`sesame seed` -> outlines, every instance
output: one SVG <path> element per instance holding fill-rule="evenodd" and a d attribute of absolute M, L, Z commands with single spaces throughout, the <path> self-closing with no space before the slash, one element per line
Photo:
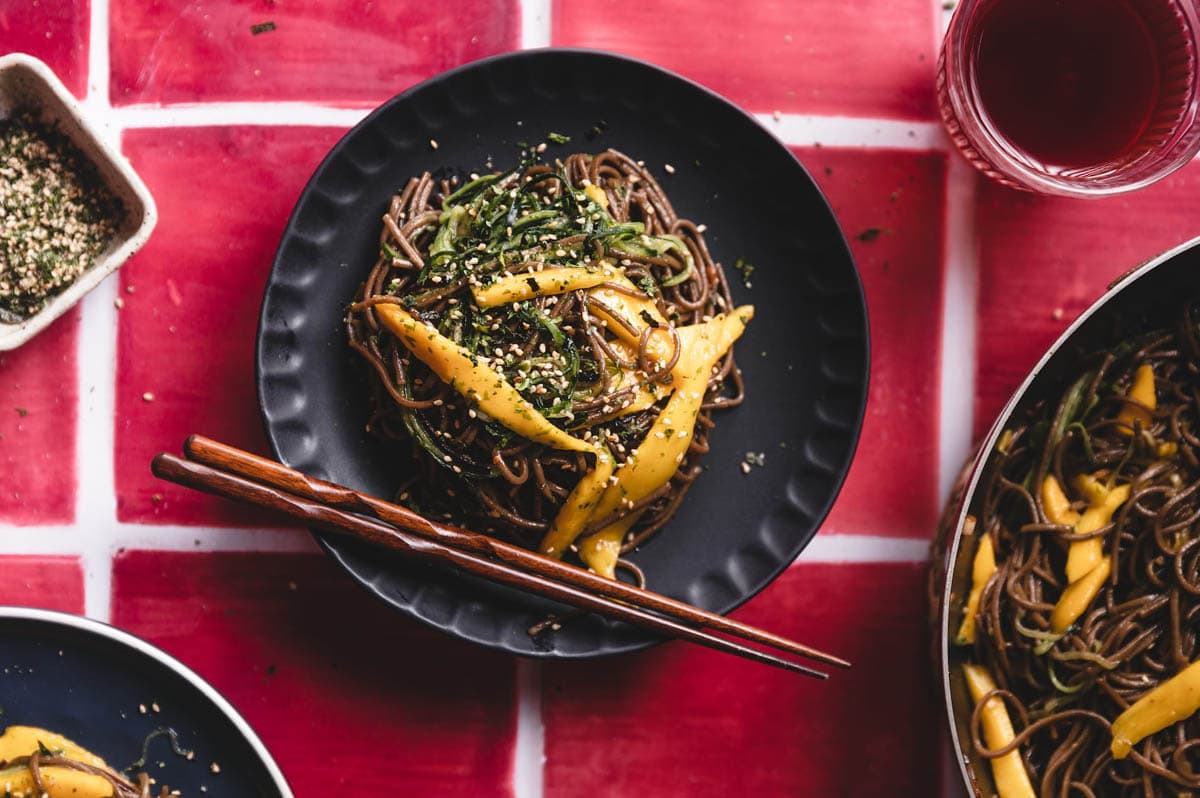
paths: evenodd
<path fill-rule="evenodd" d="M 154 401 L 155 397 L 154 393 L 148 391 L 143 393 L 142 397 L 144 401 L 148 403 Z"/>
<path fill-rule="evenodd" d="M 431 138 L 429 141 L 430 149 L 437 150 L 439 146 L 437 141 Z"/>
<path fill-rule="evenodd" d="M 664 164 L 664 170 L 669 174 L 674 174 L 676 170 L 671 164 L 667 163 L 668 164 Z"/>

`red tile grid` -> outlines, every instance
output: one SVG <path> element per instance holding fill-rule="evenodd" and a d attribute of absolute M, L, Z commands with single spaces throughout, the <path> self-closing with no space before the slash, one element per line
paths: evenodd
<path fill-rule="evenodd" d="M 514 660 L 454 641 L 408 622 L 358 588 L 329 561 L 318 555 L 208 554 L 131 551 L 119 555 L 114 563 L 112 621 L 184 660 L 235 704 L 263 739 L 300 798 L 350 791 L 364 795 L 504 796 L 510 794 L 514 718 Z"/>
<path fill-rule="evenodd" d="M 518 46 L 519 28 L 517 0 L 459 0 L 449 4 L 420 1 L 376 2 L 369 0 L 218 0 L 201 3 L 181 3 L 164 0 L 111 0 L 112 104 L 217 101 L 306 101 L 370 107 L 443 70 Z"/>
<path fill-rule="evenodd" d="M 84 595 L 83 572 L 79 559 L 73 557 L 0 555 L 0 605 L 31 607 L 81 614 L 84 610 Z"/>
<path fill-rule="evenodd" d="M 17 351 L 0 352 L 0 522 L 24 525 L 70 523 L 74 518 L 76 489 L 75 440 L 79 397 L 76 360 L 79 315 L 77 310 L 68 313 Z"/>
<path fill-rule="evenodd" d="M 1092 201 L 1040 197 L 999 187 L 980 178 L 977 207 L 979 266 L 975 431 L 981 436 L 1042 353 L 1081 312 L 1100 296 L 1111 281 L 1137 265 L 1197 234 L 1195 207 L 1200 198 L 1200 164 L 1194 162 L 1160 183 L 1133 194 Z"/>
<path fill-rule="evenodd" d="M 80 364 L 81 312 L 74 310 L 33 341 L 0 359 L 0 602 L 83 613 L 108 575 L 98 552 L 187 528 L 182 547 L 221 548 L 232 538 L 213 528 L 275 525 L 267 516 L 159 482 L 148 471 L 150 457 L 196 431 L 265 453 L 254 390 L 253 345 L 261 292 L 282 227 L 304 182 L 343 129 L 317 126 L 345 116 L 315 109 L 311 127 L 272 124 L 276 101 L 366 109 L 440 71 L 542 38 L 545 12 L 552 44 L 603 48 L 647 59 L 700 81 L 751 112 L 843 117 L 817 126 L 848 136 L 794 149 L 827 195 L 845 232 L 864 283 L 871 324 L 871 388 L 858 456 L 822 534 L 843 536 L 824 551 L 853 551 L 855 563 L 801 560 L 737 614 L 738 618 L 846 656 L 856 667 L 821 684 L 678 643 L 598 662 L 543 664 L 522 697 L 515 660 L 433 633 L 382 606 L 319 554 L 122 549 L 111 562 L 111 620 L 178 656 L 224 693 L 258 731 L 301 798 L 332 792 L 424 796 L 513 796 L 516 759 L 542 777 L 545 797 L 722 795 L 923 798 L 938 795 L 940 703 L 930 682 L 923 564 L 890 562 L 932 533 L 937 517 L 943 340 L 961 331 L 942 329 L 947 259 L 947 205 L 948 151 L 924 152 L 891 137 L 910 124 L 934 123 L 933 75 L 941 11 L 937 0 L 754 0 L 542 0 L 522 11 L 521 0 L 331 0 L 107 0 L 109 76 L 88 75 L 89 0 L 25 0 L 0 4 L 0 53 L 25 50 L 47 61 L 77 95 L 107 84 L 109 96 L 89 98 L 101 122 L 149 121 L 150 127 L 122 130 L 122 149 L 154 193 L 160 220 L 147 246 L 120 271 L 114 363 Z M 974 374 L 946 375 L 975 387 L 973 425 L 978 435 L 1049 343 L 1121 272 L 1192 236 L 1200 190 L 1200 166 L 1193 164 L 1155 187 L 1124 197 L 1090 202 L 1034 197 L 977 180 L 973 225 L 977 295 Z M 107 442 L 109 430 L 79 429 L 80 408 L 109 400 L 113 400 L 112 452 L 113 480 L 76 474 L 79 443 Z M 518 745 L 518 715 L 540 696 L 545 762 Z M 229 101 L 258 125 L 219 125 Z M 878 135 L 903 149 L 839 146 Z M 81 328 L 102 336 L 106 306 Z M 263 539 L 286 546 L 293 532 L 274 528 Z M 89 517 L 114 502 L 116 518 Z"/>
<path fill-rule="evenodd" d="M 860 4 L 834 0 L 731 2 L 727 0 L 666 0 L 652 4 L 636 0 L 553 0 L 552 43 L 557 46 L 575 46 L 611 50 L 657 63 L 702 83 L 752 111 L 924 119 L 936 116 L 933 88 L 940 16 L 937 5 L 926 0 L 894 0 L 872 12 Z"/>
<path fill-rule="evenodd" d="M 196 431 L 260 452 L 266 452 L 254 389 L 253 349 L 261 294 L 278 239 L 299 191 L 327 150 L 345 131 L 333 128 L 280 127 L 137 130 L 126 133 L 125 150 L 157 198 L 160 222 L 150 242 L 121 272 L 123 309 L 119 313 L 117 379 L 116 480 L 119 520 L 146 523 L 247 525 L 267 523 L 266 516 L 190 491 L 165 485 L 150 474 L 147 463 L 158 450 L 177 450 L 186 435 Z M 197 175 L 203 175 L 204 191 L 193 190 Z"/>
<path fill-rule="evenodd" d="M 945 154 L 821 147 L 795 150 L 826 193 L 850 243 L 866 293 L 871 337 L 871 372 L 867 410 L 855 460 L 825 527 L 832 532 L 925 538 L 932 534 L 939 509 L 936 495 L 941 325 L 946 158 Z M 905 480 L 897 478 L 896 452 L 903 451 Z"/>
<path fill-rule="evenodd" d="M 0 2 L 0 55 L 15 52 L 23 52 L 43 60 L 58 76 L 72 93 L 81 98 L 86 94 L 87 77 L 89 14 L 89 0 L 21 0 L 17 2 Z"/>
<path fill-rule="evenodd" d="M 639 795 L 667 798 L 706 795 L 921 797 L 936 795 L 936 730 L 939 719 L 930 683 L 924 619 L 924 567 L 919 565 L 877 564 L 832 565 L 804 564 L 792 568 L 736 615 L 742 619 L 847 657 L 855 666 L 822 684 L 678 643 L 617 660 L 547 666 L 544 676 L 545 794 L 548 798 L 589 798 L 596 795 Z"/>

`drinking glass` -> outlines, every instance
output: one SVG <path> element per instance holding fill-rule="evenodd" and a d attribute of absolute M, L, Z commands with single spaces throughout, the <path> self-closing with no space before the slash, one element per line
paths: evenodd
<path fill-rule="evenodd" d="M 969 162 L 995 180 L 1012 187 L 1040 193 L 1095 198 L 1144 187 L 1183 166 L 1200 151 L 1200 126 L 1197 121 L 1198 0 L 962 0 L 955 12 L 942 47 L 937 76 L 939 110 L 952 140 Z"/>

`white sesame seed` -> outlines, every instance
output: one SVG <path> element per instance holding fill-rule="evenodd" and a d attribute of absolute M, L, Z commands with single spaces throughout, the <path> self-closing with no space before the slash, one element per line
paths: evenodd
<path fill-rule="evenodd" d="M 431 138 L 429 141 L 430 149 L 437 150 L 439 146 L 437 141 Z"/>
<path fill-rule="evenodd" d="M 667 163 L 668 164 L 664 164 L 664 170 L 669 174 L 674 174 L 676 170 L 671 164 Z"/>

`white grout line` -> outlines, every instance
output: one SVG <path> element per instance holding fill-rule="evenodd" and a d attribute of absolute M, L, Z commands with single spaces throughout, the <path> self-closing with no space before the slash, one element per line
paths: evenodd
<path fill-rule="evenodd" d="M 93 290 L 83 302 L 77 352 L 79 393 L 78 418 L 76 425 L 76 462 L 77 490 L 75 512 L 76 523 L 84 537 L 82 551 L 85 569 L 85 611 L 88 616 L 107 621 L 109 597 L 109 569 L 104 565 L 109 545 L 106 529 L 115 522 L 115 417 L 116 313 L 113 303 L 119 291 L 118 275 L 112 275 Z"/>
<path fill-rule="evenodd" d="M 903 538 L 849 534 L 832 534 L 822 533 L 817 535 L 790 567 L 816 563 L 916 563 L 928 561 L 930 540 L 922 538 Z"/>
<path fill-rule="evenodd" d="M 945 225 L 945 280 L 943 301 L 940 394 L 939 471 L 939 500 L 945 500 L 971 450 L 976 359 L 977 258 L 975 228 L 977 171 L 963 159 L 952 153 L 948 163 Z"/>
<path fill-rule="evenodd" d="M 100 562 L 102 557 L 110 558 L 120 551 L 144 550 L 179 552 L 316 553 L 321 551 L 308 531 L 297 529 L 198 527 L 173 525 L 148 525 L 124 523 L 103 524 L 86 522 L 67 526 L 24 527 L 16 526 L 0 526 L 0 551 L 7 555 L 75 556 Z"/>
<path fill-rule="evenodd" d="M 813 116 L 782 114 L 777 118 L 771 114 L 755 114 L 758 121 L 785 143 L 794 146 L 865 147 L 910 150 L 946 150 L 950 144 L 941 124 L 936 122 L 909 122 L 894 120 L 830 116 Z"/>
<path fill-rule="evenodd" d="M 109 0 L 91 0 L 90 7 L 88 58 L 88 74 L 86 102 L 89 106 L 104 109 L 109 107 L 110 75 L 109 4 Z"/>
<path fill-rule="evenodd" d="M 299 102 L 217 102 L 161 106 L 153 105 L 134 105 L 114 108 L 112 114 L 122 128 L 154 128 L 253 125 L 331 127 L 349 128 L 362 120 L 372 110 L 363 108 L 346 108 Z"/>
<path fill-rule="evenodd" d="M 552 0 L 521 0 L 521 49 L 547 47 L 551 45 L 551 12 Z"/>
<path fill-rule="evenodd" d="M 542 798 L 544 790 L 544 767 L 546 759 L 544 749 L 544 725 L 542 715 L 542 662 L 523 658 L 516 661 L 516 687 L 517 709 L 513 777 L 513 798 Z"/>
<path fill-rule="evenodd" d="M 84 573 L 84 609 L 86 615 L 101 621 L 109 620 L 111 597 L 111 540 L 107 533 L 115 520 L 115 417 L 116 311 L 113 304 L 119 292 L 119 277 L 114 274 L 100 284 L 82 301 L 77 358 L 79 399 L 76 429 L 76 464 L 77 490 L 75 512 L 76 532 L 72 535 L 54 535 L 54 540 L 78 546 Z M 88 114 L 100 124 L 102 133 L 119 149 L 121 129 L 114 122 L 109 101 L 110 79 L 109 0 L 91 0 L 87 92 L 84 104 Z"/>

